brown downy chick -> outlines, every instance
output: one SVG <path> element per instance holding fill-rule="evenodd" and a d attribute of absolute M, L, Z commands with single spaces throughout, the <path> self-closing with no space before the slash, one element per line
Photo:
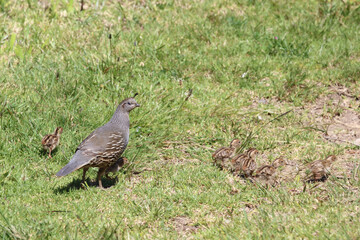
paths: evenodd
<path fill-rule="evenodd" d="M 106 169 L 105 174 L 106 177 L 110 179 L 111 179 L 108 174 L 111 173 L 115 174 L 116 173 L 120 170 L 121 167 L 128 163 L 128 159 L 125 157 L 120 157 L 116 162 Z"/>
<path fill-rule="evenodd" d="M 57 127 L 54 133 L 53 134 L 49 134 L 43 137 L 42 141 L 41 142 L 43 146 L 44 149 L 49 151 L 48 155 L 51 159 L 52 158 L 51 154 L 52 150 L 54 150 L 57 146 L 59 144 L 61 133 L 62 135 L 63 129 L 62 127 Z"/>
<path fill-rule="evenodd" d="M 266 176 L 272 176 L 275 172 L 276 168 L 274 166 L 270 165 L 264 165 L 256 169 L 255 173 L 255 177 Z"/>
<path fill-rule="evenodd" d="M 227 163 L 233 156 L 234 158 L 237 149 L 240 145 L 240 140 L 238 139 L 233 139 L 230 144 L 230 147 L 222 147 L 216 150 L 212 155 L 215 165 L 216 165 L 222 169 L 225 168 L 227 168 Z"/>
<path fill-rule="evenodd" d="M 273 176 L 277 168 L 285 165 L 285 160 L 281 158 L 277 158 L 279 159 L 275 159 L 273 163 L 270 165 L 264 165 L 256 169 L 254 178 L 259 181 L 261 182 L 265 182 L 267 184 L 274 185 L 276 182 Z"/>
<path fill-rule="evenodd" d="M 330 173 L 330 168 L 332 163 L 336 160 L 336 156 L 335 155 L 331 155 L 326 158 L 327 159 L 321 160 L 317 160 L 307 165 L 310 171 L 310 173 L 306 180 L 307 182 L 324 181 L 327 179 Z"/>
<path fill-rule="evenodd" d="M 285 164 L 285 160 L 281 158 L 278 158 L 274 160 L 274 162 L 270 165 L 264 165 L 258 168 L 255 172 L 255 176 L 258 175 L 264 175 L 269 176 L 273 175 L 275 171 L 278 167 L 286 165 Z"/>
<path fill-rule="evenodd" d="M 243 153 L 235 157 L 231 160 L 232 165 L 234 174 L 236 175 L 240 175 L 246 177 L 250 177 L 253 173 L 256 168 L 255 156 L 258 154 L 258 150 L 255 149 L 255 148 L 251 148 L 244 153 Z"/>

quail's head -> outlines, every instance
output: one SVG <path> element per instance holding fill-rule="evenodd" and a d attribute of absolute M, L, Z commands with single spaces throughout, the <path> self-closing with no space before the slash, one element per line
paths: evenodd
<path fill-rule="evenodd" d="M 327 157 L 323 162 L 324 167 L 328 170 L 328 169 L 335 160 L 336 162 L 337 157 L 335 155 L 331 155 Z"/>
<path fill-rule="evenodd" d="M 239 139 L 233 139 L 230 144 L 230 147 L 236 148 L 240 146 L 241 143 Z"/>
<path fill-rule="evenodd" d="M 122 166 L 129 163 L 129 161 L 126 157 L 122 157 L 117 161 L 119 162 L 120 160 L 120 165 Z"/>
<path fill-rule="evenodd" d="M 335 161 L 336 161 L 337 157 L 335 155 L 331 155 L 329 156 L 324 160 L 327 162 L 331 163 Z"/>
<path fill-rule="evenodd" d="M 120 104 L 123 111 L 128 112 L 129 112 L 135 108 L 138 107 L 140 107 L 140 103 L 139 105 L 134 98 L 130 98 L 126 99 Z"/>
<path fill-rule="evenodd" d="M 56 136 L 57 135 L 61 135 L 63 131 L 63 128 L 61 127 L 57 127 L 55 131 Z"/>
<path fill-rule="evenodd" d="M 249 148 L 251 149 L 248 149 L 246 153 L 247 153 L 247 155 L 251 158 L 255 158 L 255 156 L 260 152 L 258 150 L 254 148 Z"/>
<path fill-rule="evenodd" d="M 272 164 L 273 167 L 276 168 L 281 167 L 279 166 L 284 166 L 286 163 L 284 159 L 282 158 L 278 158 L 274 160 Z"/>

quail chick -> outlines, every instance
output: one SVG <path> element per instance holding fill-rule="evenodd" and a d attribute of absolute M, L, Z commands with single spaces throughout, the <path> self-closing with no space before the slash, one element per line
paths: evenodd
<path fill-rule="evenodd" d="M 52 134 L 49 134 L 43 137 L 43 138 L 41 142 L 44 149 L 49 151 L 48 155 L 51 159 L 52 158 L 51 154 L 52 150 L 53 150 L 58 146 L 60 139 L 60 137 L 63 131 L 63 129 L 62 127 L 58 127 L 54 130 L 56 131 Z"/>
<path fill-rule="evenodd" d="M 108 174 L 111 173 L 115 174 L 116 173 L 119 171 L 122 166 L 128 163 L 128 159 L 125 157 L 120 157 L 118 160 L 109 167 L 107 168 L 105 172 L 105 176 L 108 178 L 110 178 Z"/>
<path fill-rule="evenodd" d="M 336 156 L 335 155 L 331 155 L 329 156 L 323 160 L 317 160 L 309 164 L 308 165 L 308 169 L 310 170 L 310 174 L 307 176 L 306 180 L 307 182 L 324 181 L 327 179 L 330 173 L 330 168 L 332 163 L 336 160 Z"/>
<path fill-rule="evenodd" d="M 284 165 L 285 164 L 285 160 L 281 158 L 278 158 L 274 160 L 274 162 L 270 165 L 264 165 L 256 169 L 255 174 L 255 176 L 259 175 L 263 175 L 270 176 L 274 174 L 275 170 L 279 167 Z"/>
<path fill-rule="evenodd" d="M 129 130 L 130 122 L 129 115 L 130 111 L 137 107 L 141 107 L 134 98 L 137 94 L 134 97 L 123 100 L 118 106 L 115 112 L 109 122 L 93 131 L 90 135 L 83 140 L 78 147 L 74 155 L 68 164 L 61 169 L 56 175 L 59 177 L 65 176 L 74 171 L 83 168 L 83 183 L 85 180 L 86 173 L 89 167 L 98 167 L 99 169 L 97 176 L 97 180 L 100 188 L 103 189 L 101 178 L 105 173 L 106 169 L 118 161 L 127 146 L 129 139 Z"/>
<path fill-rule="evenodd" d="M 259 182 L 265 183 L 267 185 L 274 185 L 276 182 L 275 177 L 273 176 L 277 168 L 284 165 L 285 164 L 285 160 L 281 158 L 279 158 L 275 160 L 274 161 L 271 165 L 264 165 L 256 169 L 254 179 Z"/>
<path fill-rule="evenodd" d="M 274 166 L 270 165 L 264 165 L 256 169 L 255 173 L 255 177 L 266 176 L 266 177 L 271 176 L 275 173 L 276 168 Z"/>
<path fill-rule="evenodd" d="M 219 166 L 221 169 L 228 168 L 228 163 L 233 156 L 234 158 L 237 149 L 240 145 L 240 140 L 238 139 L 233 139 L 231 142 L 229 147 L 222 147 L 216 150 L 212 155 L 215 165 Z"/>
<path fill-rule="evenodd" d="M 250 149 L 246 151 L 246 152 L 236 156 L 231 160 L 233 171 L 235 175 L 241 175 L 245 177 L 250 177 L 253 173 L 256 168 L 255 156 L 258 154 L 258 150 L 254 148 L 250 148 Z"/>

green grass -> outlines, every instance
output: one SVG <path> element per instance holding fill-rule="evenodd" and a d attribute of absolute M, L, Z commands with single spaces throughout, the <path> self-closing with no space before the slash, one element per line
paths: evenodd
<path fill-rule="evenodd" d="M 245 147 L 254 146 L 271 160 L 281 155 L 305 164 L 332 154 L 342 155 L 345 150 L 360 148 L 350 144 L 335 144 L 322 139 L 322 132 L 309 128 L 306 109 L 320 97 L 332 93 L 331 87 L 341 85 L 351 90 L 355 96 L 359 96 L 360 50 L 360 1 L 220 1 L 139 1 L 85 1 L 85 10 L 80 12 L 80 1 L 63 0 L 43 1 L 0 0 L 0 232 L 2 238 L 39 239 L 149 238 L 156 239 L 194 238 L 217 239 L 304 239 L 357 239 L 360 235 L 359 186 L 358 169 L 354 168 L 353 177 L 347 180 L 331 178 L 322 187 L 294 194 L 294 189 L 302 189 L 302 183 L 298 180 L 270 189 L 255 186 L 218 169 L 212 165 L 211 154 L 215 149 L 228 143 L 234 136 L 243 139 L 253 133 Z M 132 112 L 130 142 L 124 155 L 130 159 L 132 169 L 152 168 L 136 176 L 125 170 L 118 174 L 119 183 L 103 180 L 110 188 L 104 192 L 92 185 L 85 190 L 80 189 L 81 170 L 59 180 L 54 174 L 68 162 L 77 146 L 92 130 L 108 121 L 120 101 L 136 93 L 141 107 Z M 43 135 L 53 132 L 58 125 L 64 128 L 60 146 L 51 160 L 42 152 L 40 142 Z M 265 124 L 287 110 L 295 110 L 271 123 Z M 188 219 L 188 224 L 176 223 L 177 216 Z M 97 172 L 93 168 L 88 175 L 94 180 Z M 268 104 L 255 104 L 262 98 L 268 100 Z M 327 109 L 331 116 L 338 109 Z M 190 88 L 193 93 L 186 102 Z M 237 194 L 229 194 L 234 189 L 238 190 Z M 192 231 L 180 230 L 189 226 Z"/>

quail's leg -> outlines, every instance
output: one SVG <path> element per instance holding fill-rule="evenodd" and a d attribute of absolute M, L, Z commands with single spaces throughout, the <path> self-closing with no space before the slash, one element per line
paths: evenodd
<path fill-rule="evenodd" d="M 52 149 L 50 147 L 49 149 L 49 155 L 48 153 L 49 158 L 52 158 L 51 153 Z"/>
<path fill-rule="evenodd" d="M 102 183 L 101 179 L 105 172 L 106 168 L 99 168 L 98 175 L 97 174 L 97 179 L 99 184 L 99 188 L 102 189 L 104 189 L 102 185 Z"/>
<path fill-rule="evenodd" d="M 85 183 L 86 175 L 87 170 L 88 172 L 88 168 L 83 168 L 83 174 L 82 179 L 82 183 Z"/>

